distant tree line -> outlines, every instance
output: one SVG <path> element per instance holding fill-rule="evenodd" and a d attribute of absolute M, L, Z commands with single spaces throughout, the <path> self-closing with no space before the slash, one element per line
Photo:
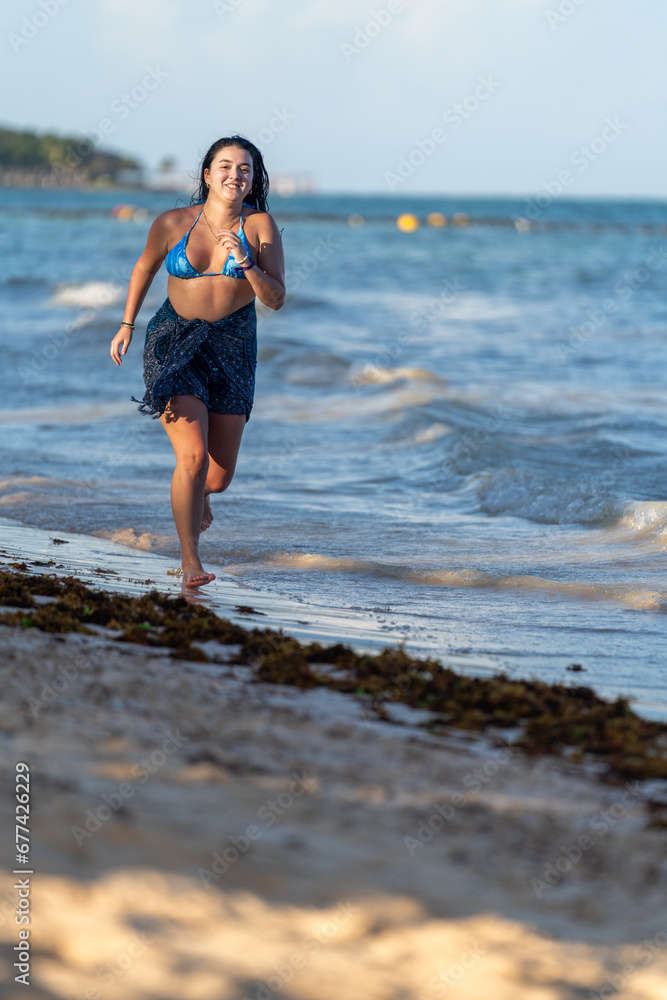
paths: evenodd
<path fill-rule="evenodd" d="M 41 134 L 30 131 L 19 131 L 7 128 L 0 128 L 0 170 L 5 176 L 20 179 L 21 173 L 36 178 L 48 178 L 53 185 L 73 183 L 94 183 L 98 182 L 121 183 L 130 179 L 138 180 L 141 176 L 141 164 L 131 157 L 117 155 L 96 147 L 90 140 L 82 136 L 60 136 L 50 132 Z"/>

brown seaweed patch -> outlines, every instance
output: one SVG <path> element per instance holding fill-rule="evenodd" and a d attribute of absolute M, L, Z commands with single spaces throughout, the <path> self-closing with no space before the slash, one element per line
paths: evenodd
<path fill-rule="evenodd" d="M 206 661 L 207 656 L 198 645 L 209 640 L 237 647 L 230 662 L 251 667 L 254 680 L 310 688 L 320 686 L 366 698 L 378 717 L 390 720 L 386 708 L 394 700 L 430 712 L 430 719 L 421 726 L 435 733 L 447 727 L 478 731 L 520 730 L 510 743 L 528 754 L 567 753 L 570 760 L 581 760 L 586 754 L 606 763 L 608 775 L 626 779 L 667 778 L 667 725 L 641 718 L 633 712 L 626 698 L 604 701 L 589 687 L 512 679 L 502 674 L 487 679 L 462 675 L 432 659 L 412 658 L 402 646 L 386 648 L 376 655 L 360 654 L 341 642 L 324 647 L 318 643 L 303 644 L 280 630 L 246 628 L 219 617 L 204 606 L 152 590 L 137 597 L 91 589 L 73 577 L 60 578 L 0 570 L 0 606 L 24 609 L 0 614 L 0 624 L 56 632 L 90 632 L 93 625 L 117 631 L 116 641 L 170 650 L 175 658 Z M 37 607 L 33 597 L 40 595 L 56 598 Z"/>

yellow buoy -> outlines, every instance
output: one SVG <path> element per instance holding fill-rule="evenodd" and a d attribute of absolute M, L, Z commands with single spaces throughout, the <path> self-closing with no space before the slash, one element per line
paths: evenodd
<path fill-rule="evenodd" d="M 427 224 L 433 227 L 443 227 L 447 225 L 447 219 L 445 215 L 439 212 L 431 212 L 427 217 Z"/>
<path fill-rule="evenodd" d="M 112 209 L 112 214 L 118 219 L 125 221 L 132 219 L 135 211 L 134 206 L 127 204 L 119 204 Z"/>
<path fill-rule="evenodd" d="M 464 213 L 457 213 L 453 215 L 452 220 L 453 224 L 457 226 L 467 226 L 469 222 L 469 217 Z"/>
<path fill-rule="evenodd" d="M 419 221 L 417 217 L 410 213 L 403 213 L 397 218 L 396 223 L 400 231 L 405 232 L 412 232 L 419 228 Z"/>
<path fill-rule="evenodd" d="M 362 215 L 358 214 L 351 214 L 348 218 L 348 223 L 351 227 L 356 228 L 363 226 L 365 220 Z"/>

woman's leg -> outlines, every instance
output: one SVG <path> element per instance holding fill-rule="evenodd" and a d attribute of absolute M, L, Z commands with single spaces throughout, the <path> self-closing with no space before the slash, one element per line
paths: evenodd
<path fill-rule="evenodd" d="M 246 421 L 245 415 L 209 413 L 208 448 L 209 462 L 205 488 L 204 511 L 202 523 L 202 531 L 209 527 L 213 519 L 208 494 L 223 492 L 231 483 L 234 473 L 242 436 Z"/>
<path fill-rule="evenodd" d="M 173 395 L 164 414 L 160 418 L 174 449 L 176 465 L 172 480 L 171 497 L 173 515 L 181 546 L 184 586 L 199 586 L 210 582 L 215 578 L 213 574 L 205 573 L 200 562 L 198 548 L 204 504 L 204 492 L 209 464 L 208 449 L 209 422 L 207 408 L 202 401 L 192 395 Z"/>

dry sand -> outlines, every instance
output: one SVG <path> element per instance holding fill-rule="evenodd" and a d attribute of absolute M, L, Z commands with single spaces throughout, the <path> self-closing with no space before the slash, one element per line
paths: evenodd
<path fill-rule="evenodd" d="M 228 654 L 218 646 L 220 663 L 177 662 L 163 651 L 149 651 L 81 635 L 55 636 L 0 627 L 3 692 L 1 708 L 3 891 L 0 895 L 0 998 L 78 998 L 113 1000 L 429 1000 L 444 996 L 466 1000 L 550 1000 L 612 995 L 622 1000 L 656 1000 L 667 996 L 667 907 L 665 903 L 665 829 L 650 826 L 643 801 L 647 786 L 606 785 L 589 769 L 552 758 L 530 760 L 501 751 L 488 738 L 432 737 L 415 725 L 425 714 L 396 705 L 389 709 L 395 724 L 375 720 L 364 698 L 252 682 L 252 670 L 224 664 Z M 12 888 L 14 766 L 21 759 L 33 768 L 31 987 L 13 984 L 16 892 Z"/>

